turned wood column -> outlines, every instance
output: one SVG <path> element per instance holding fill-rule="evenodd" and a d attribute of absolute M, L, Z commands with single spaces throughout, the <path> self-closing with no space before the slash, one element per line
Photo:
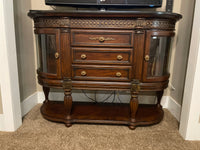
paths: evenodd
<path fill-rule="evenodd" d="M 64 99 L 65 115 L 65 120 L 66 118 L 65 125 L 68 127 L 72 126 L 71 125 L 71 116 L 72 102 L 72 98 L 71 93 L 72 83 L 71 79 L 65 79 L 63 84 L 64 90 L 65 91 L 64 94 L 65 94 Z"/>
<path fill-rule="evenodd" d="M 131 84 L 132 84 L 131 87 L 131 93 L 130 108 L 131 112 L 130 117 L 130 124 L 129 128 L 131 129 L 135 129 L 136 116 L 138 108 L 139 103 L 138 100 L 138 96 L 140 88 L 139 84 L 139 80 L 133 80 Z"/>

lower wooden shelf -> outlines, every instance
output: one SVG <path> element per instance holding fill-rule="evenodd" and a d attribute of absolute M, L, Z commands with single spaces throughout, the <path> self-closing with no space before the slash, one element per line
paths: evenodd
<path fill-rule="evenodd" d="M 77 102 L 73 102 L 70 122 L 73 123 L 88 123 L 109 124 L 115 124 L 130 125 L 130 108 L 129 104 L 125 104 L 97 103 L 89 103 Z M 138 126 L 151 125 L 158 123 L 162 120 L 163 116 L 163 112 L 162 107 L 157 107 L 157 105 L 139 105 L 138 110 L 136 116 L 136 120 L 134 124 L 134 126 Z M 66 119 L 64 103 L 65 102 L 51 101 L 42 104 L 41 110 L 42 116 L 46 119 L 51 121 L 60 122 L 66 123 Z"/>

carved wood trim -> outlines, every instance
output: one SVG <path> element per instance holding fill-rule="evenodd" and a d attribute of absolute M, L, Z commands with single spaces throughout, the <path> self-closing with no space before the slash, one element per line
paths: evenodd
<path fill-rule="evenodd" d="M 69 18 L 52 17 L 37 17 L 39 18 L 34 18 L 34 26 L 37 27 L 68 27 L 70 26 L 70 22 Z"/>
<path fill-rule="evenodd" d="M 175 22 L 174 20 L 162 19 L 154 20 L 156 19 L 149 19 L 125 18 L 118 18 L 114 19 L 104 18 L 87 18 L 89 17 L 81 18 L 72 18 L 52 17 L 39 17 L 34 19 L 35 27 L 62 27 L 81 28 L 118 28 L 137 29 L 167 29 L 171 30 L 175 28 Z"/>
<path fill-rule="evenodd" d="M 175 27 L 175 23 L 174 21 L 164 20 L 153 20 L 135 19 L 119 19 L 121 18 L 114 19 L 110 19 L 106 18 L 102 19 L 94 18 L 72 18 L 70 24 L 71 27 L 76 28 L 114 28 L 126 28 L 135 29 L 146 28 L 169 29 L 174 29 Z"/>

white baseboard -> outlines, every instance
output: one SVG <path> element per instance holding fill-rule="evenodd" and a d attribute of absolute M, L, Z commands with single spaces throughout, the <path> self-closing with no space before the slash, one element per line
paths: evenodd
<path fill-rule="evenodd" d="M 34 106 L 38 104 L 38 92 L 36 92 L 21 102 L 21 111 L 22 117 L 28 113 Z"/>
<path fill-rule="evenodd" d="M 180 121 L 181 107 L 181 105 L 176 102 L 172 97 L 168 96 L 163 96 L 162 101 L 161 99 L 161 104 L 163 107 L 164 108 L 168 109 L 173 116 L 179 121 Z"/>
<path fill-rule="evenodd" d="M 52 100 L 56 100 L 54 101 L 58 100 L 56 101 L 60 100 L 63 100 L 64 98 L 64 93 L 58 92 L 50 92 L 49 95 L 49 99 Z M 38 94 L 38 101 L 36 102 L 40 103 L 44 103 L 43 102 L 45 99 L 44 93 L 42 92 L 37 92 Z"/>
<path fill-rule="evenodd" d="M 39 103 L 43 103 L 43 102 L 45 99 L 44 93 L 42 92 L 37 92 L 38 96 L 37 102 Z"/>
<path fill-rule="evenodd" d="M 168 107 L 169 100 L 169 96 L 163 96 L 161 100 L 161 103 L 162 107 L 167 109 Z"/>
<path fill-rule="evenodd" d="M 5 131 L 4 119 L 4 115 L 2 114 L 0 114 L 0 131 Z"/>

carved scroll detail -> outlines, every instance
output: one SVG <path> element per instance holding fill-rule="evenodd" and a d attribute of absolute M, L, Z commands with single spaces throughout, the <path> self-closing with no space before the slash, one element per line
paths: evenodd
<path fill-rule="evenodd" d="M 119 18 L 115 19 L 99 18 L 101 19 L 93 18 L 72 18 L 71 21 L 70 26 L 73 27 L 90 28 L 134 28 L 138 29 L 143 28 L 150 28 L 167 29 L 174 29 L 175 27 L 175 22 L 171 21 L 164 19 L 166 20 L 156 20 L 134 19 L 121 19 Z"/>
<path fill-rule="evenodd" d="M 106 18 L 91 18 L 87 17 L 79 18 L 75 18 L 57 17 L 39 17 L 34 19 L 35 25 L 35 27 L 64 27 L 83 28 L 120 28 L 139 29 L 143 28 L 155 29 L 174 29 L 175 27 L 175 21 L 166 19 L 155 19 L 157 20 L 151 19 L 147 19 L 139 18 L 141 19 L 133 18 L 118 18 L 114 19 Z"/>
<path fill-rule="evenodd" d="M 52 17 L 50 18 L 46 17 L 42 17 L 40 18 L 36 18 L 34 19 L 35 27 L 68 27 L 70 26 L 70 22 L 69 18 L 64 18 Z"/>

